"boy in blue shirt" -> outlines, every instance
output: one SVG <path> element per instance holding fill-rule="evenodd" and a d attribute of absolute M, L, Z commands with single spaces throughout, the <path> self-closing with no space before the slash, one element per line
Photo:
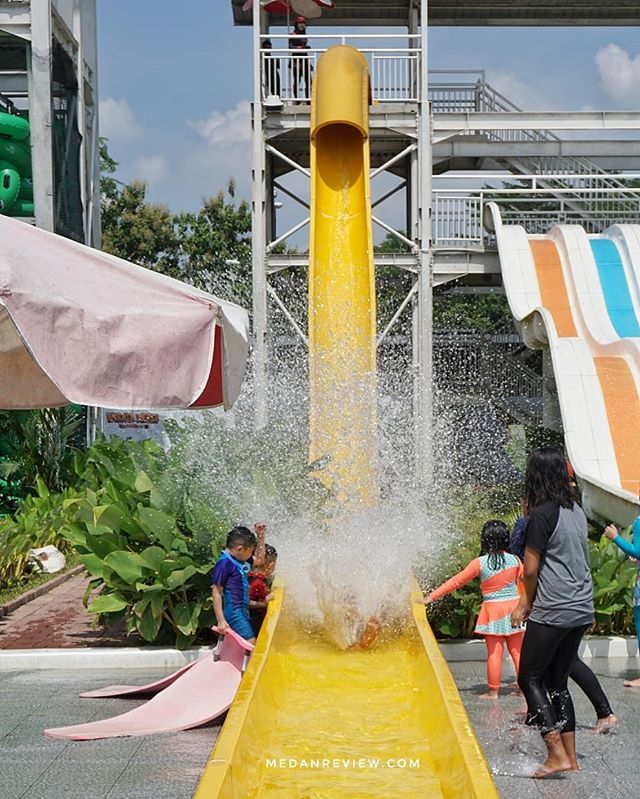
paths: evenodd
<path fill-rule="evenodd" d="M 250 562 L 256 549 L 257 543 L 256 535 L 244 526 L 236 526 L 227 534 L 226 547 L 222 552 L 213 570 L 212 577 L 212 600 L 219 630 L 223 632 L 230 627 L 237 633 L 251 643 L 255 643 L 255 635 L 249 618 L 249 586 L 247 575 L 251 567 Z"/>

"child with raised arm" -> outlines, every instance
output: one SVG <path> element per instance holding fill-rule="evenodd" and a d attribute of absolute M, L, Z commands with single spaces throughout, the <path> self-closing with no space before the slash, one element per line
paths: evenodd
<path fill-rule="evenodd" d="M 486 699 L 497 699 L 499 694 L 504 645 L 506 644 L 517 674 L 519 669 L 520 651 L 524 632 L 522 628 L 513 628 L 511 624 L 511 614 L 519 602 L 518 584 L 522 573 L 522 565 L 519 559 L 509 552 L 509 531 L 506 525 L 498 520 L 490 520 L 484 524 L 481 534 L 481 555 L 469 563 L 463 570 L 430 593 L 425 600 L 428 604 L 460 588 L 475 578 L 480 578 L 483 601 L 475 629 L 476 634 L 484 636 L 487 649 L 487 672 L 488 692 L 479 698 Z"/>
<path fill-rule="evenodd" d="M 612 541 L 623 552 L 637 561 L 637 577 L 633 597 L 635 627 L 638 640 L 639 654 L 640 652 L 640 516 L 635 519 L 632 529 L 633 539 L 630 543 L 620 535 L 616 527 L 611 524 L 606 527 L 604 531 L 605 536 Z M 640 688 L 640 677 L 632 680 L 627 680 L 623 683 L 625 687 Z"/>
<path fill-rule="evenodd" d="M 277 551 L 272 545 L 265 544 L 263 558 L 259 559 L 257 549 L 253 566 L 248 575 L 249 587 L 249 610 L 252 626 L 257 636 L 266 616 L 268 604 L 272 597 L 271 590 L 271 579 L 275 570 L 277 559 Z"/>
<path fill-rule="evenodd" d="M 255 635 L 250 621 L 249 610 L 249 585 L 247 577 L 251 567 L 249 561 L 256 550 L 257 536 L 244 526 L 236 526 L 227 534 L 226 545 L 214 567 L 212 575 L 212 595 L 213 607 L 216 617 L 218 631 L 222 633 L 229 627 L 251 643 L 255 643 Z"/>

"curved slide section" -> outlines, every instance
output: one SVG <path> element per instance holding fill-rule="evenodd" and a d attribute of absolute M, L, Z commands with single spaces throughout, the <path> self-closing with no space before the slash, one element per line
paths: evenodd
<path fill-rule="evenodd" d="M 186 664 L 176 671 L 156 681 L 139 686 L 131 685 L 114 685 L 90 691 L 84 692 L 80 694 L 80 698 L 121 698 L 127 696 L 152 696 L 162 691 L 177 680 L 197 663 L 210 657 L 209 653 L 192 662 Z"/>
<path fill-rule="evenodd" d="M 557 225 L 545 236 L 528 236 L 522 226 L 503 226 L 498 207 L 492 203 L 488 206 L 490 228 L 495 229 L 505 290 L 515 319 L 519 322 L 525 343 L 532 348 L 550 348 L 568 453 L 580 481 L 585 509 L 591 516 L 627 526 L 639 512 L 638 494 L 640 487 L 640 339 L 638 282 L 627 250 L 621 246 L 625 232 L 615 226 L 603 236 L 588 236 L 580 226 Z"/>
<path fill-rule="evenodd" d="M 276 592 L 239 691 L 198 788 L 195 799 L 229 798 L 322 797 L 361 799 L 372 797 L 472 799 L 498 799 L 496 790 L 450 674 L 426 620 L 422 594 L 415 589 L 405 631 L 368 649 L 338 649 L 319 632 L 302 629 L 290 608 L 281 609 L 282 591 Z M 337 487 L 344 504 L 370 505 L 377 501 L 375 407 L 375 317 L 369 188 L 368 119 L 368 76 L 363 55 L 348 47 L 336 47 L 321 56 L 314 79 L 311 154 L 312 175 L 309 304 L 311 458 L 328 457 L 325 475 Z"/>
<path fill-rule="evenodd" d="M 61 728 L 51 728 L 43 731 L 48 737 L 77 741 L 117 737 L 140 736 L 181 731 L 203 725 L 217 718 L 229 709 L 239 687 L 246 653 L 254 648 L 231 630 L 225 636 L 221 646 L 218 660 L 210 653 L 176 672 L 160 683 L 153 683 L 133 690 L 125 686 L 114 686 L 103 693 L 93 692 L 83 695 L 89 697 L 121 696 L 159 691 L 147 702 L 123 714 L 114 717 Z"/>

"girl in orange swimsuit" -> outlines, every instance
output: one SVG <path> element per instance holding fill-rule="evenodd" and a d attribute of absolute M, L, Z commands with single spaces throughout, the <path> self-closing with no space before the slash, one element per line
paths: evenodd
<path fill-rule="evenodd" d="M 519 586 L 522 573 L 522 563 L 517 557 L 509 552 L 509 530 L 503 522 L 491 519 L 484 524 L 481 535 L 481 555 L 473 560 L 460 572 L 427 595 L 425 602 L 429 604 L 460 588 L 475 578 L 480 578 L 483 601 L 475 628 L 477 634 L 484 636 L 487 648 L 487 671 L 488 693 L 481 695 L 482 699 L 496 699 L 499 694 L 504 645 L 506 644 L 517 674 L 519 667 L 520 653 L 524 632 L 523 628 L 512 628 L 511 623 L 511 614 L 519 602 Z"/>

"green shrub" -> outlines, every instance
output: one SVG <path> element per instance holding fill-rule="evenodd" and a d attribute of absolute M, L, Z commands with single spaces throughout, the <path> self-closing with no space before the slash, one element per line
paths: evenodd
<path fill-rule="evenodd" d="M 626 556 L 606 537 L 598 535 L 589 541 L 589 545 L 594 591 L 594 601 L 596 613 L 596 623 L 592 633 L 607 635 L 628 635 L 634 633 L 633 606 L 633 589 L 636 579 L 636 563 Z"/>
<path fill-rule="evenodd" d="M 70 543 L 74 546 L 91 576 L 85 595 L 85 603 L 99 621 L 108 625 L 123 618 L 127 632 L 137 632 L 145 641 L 174 642 L 181 648 L 191 645 L 200 631 L 213 623 L 209 576 L 218 548 L 215 541 L 206 548 L 196 547 L 182 512 L 183 506 L 179 492 L 171 490 L 167 472 L 168 458 L 160 446 L 151 441 L 135 442 L 115 438 L 108 441 L 98 440 L 88 451 L 85 459 L 77 464 L 84 487 L 80 495 L 67 504 L 75 511 L 75 521 L 65 533 Z M 101 590 L 99 596 L 91 600 L 91 593 L 97 589 Z M 212 519 L 217 527 L 225 526 L 223 521 Z"/>
<path fill-rule="evenodd" d="M 60 494 L 54 494 L 49 491 L 42 479 L 38 477 L 36 481 L 36 493 L 25 498 L 14 517 L 5 517 L 0 520 L 0 588 L 4 589 L 22 581 L 28 576 L 30 568 L 28 552 L 32 549 L 52 545 L 65 552 L 70 548 L 65 535 L 75 517 L 75 513 L 70 504 L 79 493 L 71 487 Z"/>
<path fill-rule="evenodd" d="M 146 641 L 173 642 L 180 648 L 189 646 L 214 620 L 210 591 L 210 573 L 228 530 L 260 506 L 270 519 L 273 512 L 289 514 L 320 509 L 329 492 L 310 475 L 305 451 L 282 432 L 272 428 L 255 433 L 235 430 L 211 413 L 167 426 L 172 446 L 167 454 L 152 441 L 99 440 L 74 464 L 82 489 L 65 505 L 75 513 L 75 521 L 64 531 L 69 542 L 75 547 L 91 576 L 84 601 L 100 623 L 108 624 L 123 619 L 128 632 L 137 631 Z M 91 593 L 99 588 L 100 596 L 90 601 Z"/>
<path fill-rule="evenodd" d="M 633 588 L 636 578 L 636 564 L 620 552 L 617 547 L 594 528 L 590 528 L 589 549 L 594 590 L 596 621 L 592 634 L 603 635 L 629 635 L 634 633 L 633 608 Z M 458 504 L 452 513 L 453 525 L 460 531 L 455 548 L 444 551 L 435 569 L 430 570 L 428 587 L 433 588 L 458 572 L 480 552 L 480 532 L 483 522 L 490 518 L 502 519 L 511 529 L 519 513 L 517 506 L 512 506 L 510 511 L 505 512 L 510 491 L 490 489 L 461 492 L 457 498 Z M 476 580 L 428 607 L 430 623 L 438 635 L 447 638 L 466 638 L 472 636 L 481 603 L 480 582 Z"/>

